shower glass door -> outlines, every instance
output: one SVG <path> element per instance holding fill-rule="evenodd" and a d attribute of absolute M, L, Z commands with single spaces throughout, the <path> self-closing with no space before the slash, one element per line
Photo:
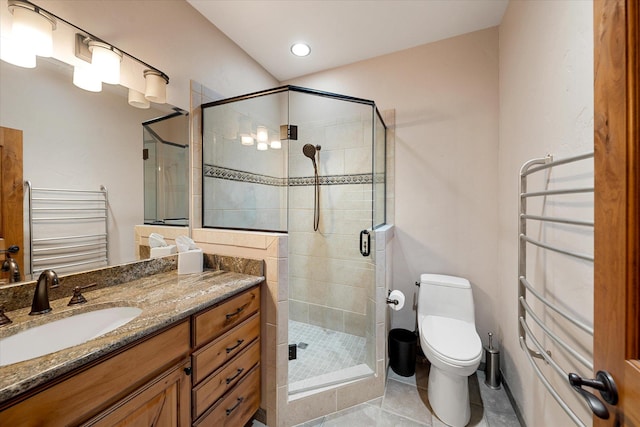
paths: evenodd
<path fill-rule="evenodd" d="M 289 91 L 289 124 L 297 133 L 297 139 L 289 138 L 288 146 L 289 319 L 289 344 L 297 345 L 297 358 L 289 362 L 289 395 L 374 374 L 375 368 L 375 291 L 374 232 L 369 233 L 371 255 L 363 256 L 360 245 L 362 231 L 365 238 L 372 227 L 374 196 L 373 151 L 375 106 L 352 98 L 295 90 Z"/>

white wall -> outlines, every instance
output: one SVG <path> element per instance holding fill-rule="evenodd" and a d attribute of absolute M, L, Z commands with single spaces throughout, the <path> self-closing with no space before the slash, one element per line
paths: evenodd
<path fill-rule="evenodd" d="M 511 1 L 500 26 L 500 131 L 499 164 L 499 290 L 496 296 L 501 302 L 495 316 L 499 326 L 497 332 L 503 347 L 503 370 L 528 426 L 571 425 L 570 421 L 536 378 L 518 343 L 517 314 L 517 253 L 518 171 L 525 161 L 551 153 L 556 159 L 593 151 L 593 46 L 592 1 L 525 2 Z M 565 258 L 559 266 L 552 257 L 545 258 L 532 248 L 528 271 L 534 275 L 535 284 L 550 298 L 557 298 L 561 305 L 588 323 L 592 323 L 593 307 L 593 265 Z M 583 253 L 593 253 L 592 235 L 572 232 L 564 227 L 538 231 L 533 229 L 534 236 L 542 236 L 557 240 L 563 247 Z M 577 187 L 593 185 L 593 165 L 591 161 L 579 164 L 563 178 L 549 184 L 560 187 Z M 558 384 L 558 389 L 587 425 L 591 425 L 591 417 L 574 391 L 564 384 Z M 593 203 L 585 199 L 572 206 L 573 213 L 584 219 L 593 218 Z M 558 197 L 548 199 L 546 208 L 548 216 L 567 216 L 570 205 L 552 204 Z M 588 356 L 591 351 L 592 341 L 568 328 L 572 340 Z M 552 379 L 558 377 L 543 364 L 543 368 Z M 553 325 L 557 332 L 563 329 L 558 325 Z M 555 357 L 562 354 L 554 350 Z"/>
<path fill-rule="evenodd" d="M 402 290 L 409 300 L 404 309 L 393 313 L 393 326 L 414 330 L 415 315 L 411 302 L 417 289 L 414 284 L 421 273 L 428 272 L 457 275 L 470 278 L 475 296 L 478 329 L 483 337 L 496 327 L 494 312 L 499 309 L 497 279 L 497 236 L 498 64 L 498 28 L 491 28 L 293 80 L 289 83 L 374 100 L 380 110 L 396 109 L 395 142 L 395 238 L 393 242 L 393 287 Z"/>

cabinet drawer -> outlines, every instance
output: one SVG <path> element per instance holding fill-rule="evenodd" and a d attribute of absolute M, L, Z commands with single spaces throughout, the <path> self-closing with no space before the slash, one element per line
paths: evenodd
<path fill-rule="evenodd" d="M 253 316 L 235 328 L 213 342 L 199 350 L 193 353 L 193 385 L 197 384 L 202 380 L 240 352 L 259 336 L 260 330 L 260 314 L 256 312 Z"/>
<path fill-rule="evenodd" d="M 193 424 L 196 426 L 214 426 L 219 427 L 224 426 L 235 427 L 245 425 L 258 409 L 260 402 L 260 365 L 257 365 L 253 370 L 244 377 L 219 403 L 212 408 Z"/>
<path fill-rule="evenodd" d="M 209 407 L 213 404 L 228 390 L 234 387 L 250 370 L 254 366 L 260 361 L 260 344 L 259 340 L 255 340 L 252 344 L 236 357 L 224 366 L 216 373 L 205 380 L 193 390 L 192 402 L 194 410 L 194 418 L 198 417 Z"/>
<path fill-rule="evenodd" d="M 205 312 L 194 316 L 194 344 L 195 348 L 202 346 L 216 337 L 234 327 L 259 309 L 260 303 L 260 295 L 259 286 L 256 286 Z"/>

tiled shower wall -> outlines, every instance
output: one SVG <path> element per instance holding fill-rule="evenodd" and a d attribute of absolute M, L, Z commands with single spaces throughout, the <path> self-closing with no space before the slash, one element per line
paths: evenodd
<path fill-rule="evenodd" d="M 364 337 L 372 331 L 372 322 L 367 320 L 367 312 L 371 313 L 369 300 L 374 297 L 375 266 L 372 257 L 363 257 L 359 250 L 359 239 L 360 231 L 371 227 L 373 197 L 371 172 L 372 140 L 371 121 L 356 116 L 346 119 L 298 124 L 299 141 L 291 141 L 289 172 L 292 178 L 304 178 L 305 185 L 289 185 L 289 246 L 290 268 L 289 275 L 290 319 Z M 313 231 L 314 204 L 313 167 L 311 161 L 302 154 L 302 147 L 308 143 L 322 147 L 319 153 L 320 195 L 320 219 L 318 232 Z"/>

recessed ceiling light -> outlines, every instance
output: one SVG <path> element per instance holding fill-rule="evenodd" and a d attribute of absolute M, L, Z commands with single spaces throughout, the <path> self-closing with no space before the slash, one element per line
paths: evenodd
<path fill-rule="evenodd" d="M 304 57 L 309 55 L 311 50 L 309 46 L 305 43 L 296 43 L 291 46 L 291 52 L 296 56 L 300 57 Z"/>

